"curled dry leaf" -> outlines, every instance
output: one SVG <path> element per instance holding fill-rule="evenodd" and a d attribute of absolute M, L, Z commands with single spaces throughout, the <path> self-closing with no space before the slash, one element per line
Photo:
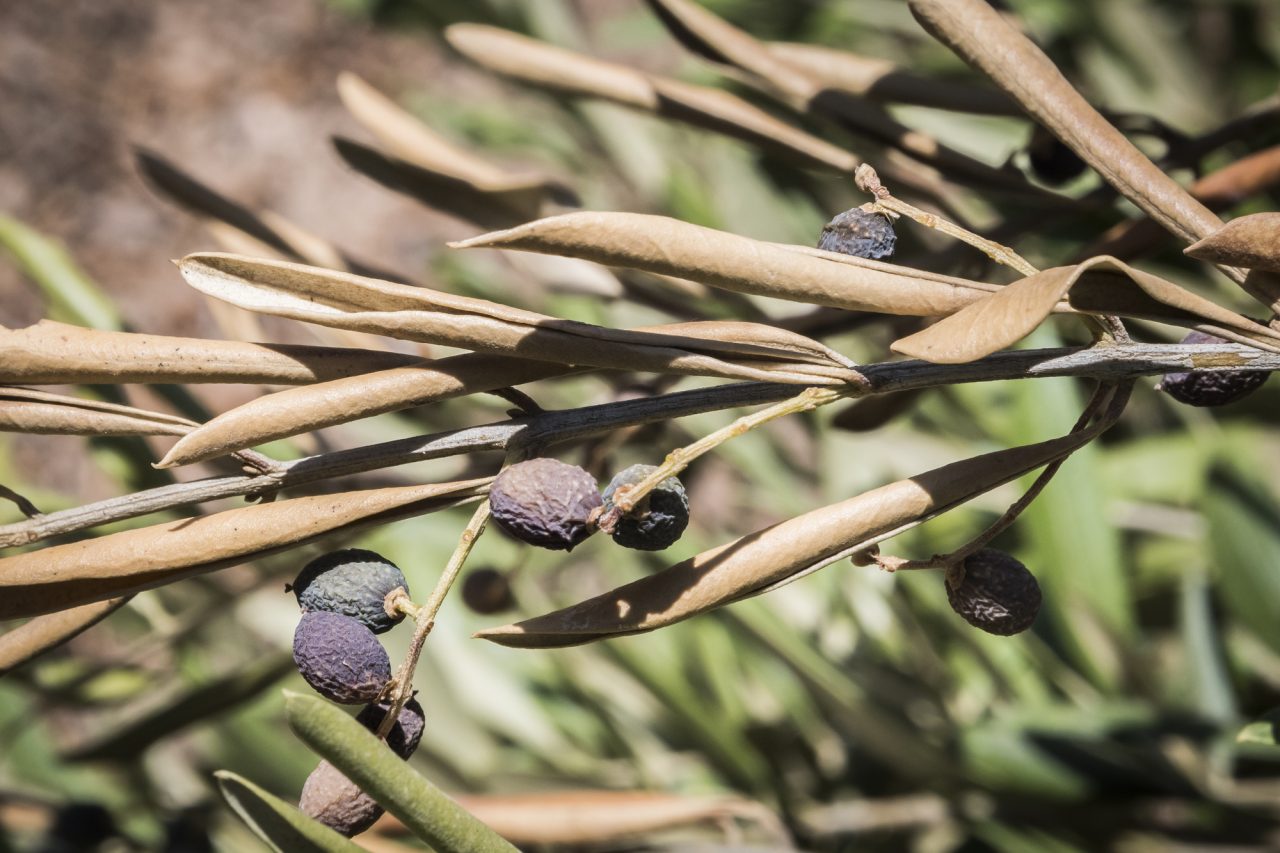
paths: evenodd
<path fill-rule="evenodd" d="M 546 793 L 506 795 L 459 795 L 454 797 L 458 804 L 509 841 L 518 844 L 590 844 L 702 823 L 716 822 L 735 817 L 759 822 L 779 841 L 789 841 L 776 816 L 760 803 L 732 797 L 684 796 L 654 792 L 571 790 Z M 403 824 L 388 816 L 378 826 L 397 830 Z"/>
<path fill-rule="evenodd" d="M 763 345 L 642 331 L 617 330 L 552 317 L 487 301 L 285 262 L 260 260 L 233 255 L 209 253 L 188 256 L 178 263 L 184 278 L 199 291 L 250 310 L 323 325 L 562 364 L 813 384 L 835 384 L 852 379 L 847 368 L 833 366 L 824 359 L 799 359 L 794 353 Z M 775 362 L 765 370 L 750 363 L 762 360 Z"/>
<path fill-rule="evenodd" d="M 863 493 L 846 501 L 820 508 L 707 551 L 667 569 L 578 604 L 525 621 L 478 632 L 475 636 L 512 647 L 535 648 L 568 646 L 654 630 L 774 587 L 824 560 L 957 505 L 1047 463 L 1067 455 L 1094 437 L 1094 431 L 1084 431 L 1044 442 L 990 453 L 955 463 Z"/>
<path fill-rule="evenodd" d="M 1280 213 L 1268 212 L 1243 216 L 1229 222 L 1184 250 L 1186 254 L 1197 259 L 1258 270 L 1280 272 Z"/>
<path fill-rule="evenodd" d="M 50 384 L 105 383 L 234 383 L 301 384 L 349 376 L 416 363 L 419 359 L 410 355 L 354 349 L 222 341 L 96 330 L 45 320 L 30 326 L 13 330 L 0 327 L 0 383 Z"/>
<path fill-rule="evenodd" d="M 272 502 L 120 532 L 92 539 L 64 544 L 0 559 L 0 620 L 40 615 L 141 591 L 287 549 L 335 531 L 352 529 L 443 509 L 484 493 L 491 478 L 442 484 L 366 490 Z"/>
<path fill-rule="evenodd" d="M 5 674 L 38 656 L 68 641 L 96 624 L 128 601 L 128 596 L 96 602 L 36 617 L 0 636 L 0 676 Z"/>
<path fill-rule="evenodd" d="M 451 45 L 468 58 L 491 71 L 535 85 L 573 94 L 600 98 L 728 135 L 794 157 L 805 164 L 850 173 L 862 162 L 855 155 L 796 128 L 728 92 L 656 76 L 574 53 L 506 30 L 476 24 L 459 24 L 448 27 L 444 34 Z"/>
<path fill-rule="evenodd" d="M 577 372 L 578 368 L 503 356 L 466 354 L 412 367 L 399 368 L 301 388 L 290 389 L 254 399 L 207 422 L 179 440 L 158 465 L 162 468 L 193 463 L 284 437 L 437 401 Z M 710 321 L 653 327 L 646 331 L 735 344 L 766 345 L 777 352 L 786 352 L 800 360 L 854 367 L 846 358 L 815 341 L 785 330 L 744 322 Z M 760 363 L 760 370 L 770 370 L 768 363 Z"/>
<path fill-rule="evenodd" d="M 764 242 L 660 216 L 620 212 L 577 212 L 551 217 L 449 244 L 455 248 L 502 248 L 564 255 L 698 281 L 728 290 L 853 310 L 917 316 L 947 315 L 998 289 L 996 286 L 813 249 Z"/>
<path fill-rule="evenodd" d="M 195 422 L 179 417 L 132 407 L 29 389 L 0 386 L 0 431 L 46 434 L 95 435 L 183 435 L 196 426 Z"/>
<path fill-rule="evenodd" d="M 1014 343 L 1034 330 L 1064 297 L 1079 311 L 1141 317 L 1188 326 L 1274 351 L 1280 348 L 1280 332 L 1238 315 L 1164 279 L 1139 270 L 1110 257 L 1095 257 L 1075 266 L 1053 268 L 1018 281 L 923 330 L 891 344 L 894 351 L 937 363 L 958 363 L 974 361 Z"/>

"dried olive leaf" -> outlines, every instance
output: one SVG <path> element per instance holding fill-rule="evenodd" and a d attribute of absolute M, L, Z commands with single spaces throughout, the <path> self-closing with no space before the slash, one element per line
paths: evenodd
<path fill-rule="evenodd" d="M 545 174 L 527 170 L 515 170 L 499 167 L 446 140 L 352 72 L 344 71 L 338 76 L 337 85 L 340 99 L 360 124 L 367 130 L 395 157 L 421 168 L 450 176 L 471 185 L 480 192 L 499 193 L 529 193 L 537 204 L 551 195 L 572 196 L 570 189 Z"/>
<path fill-rule="evenodd" d="M 296 546 L 337 530 L 357 528 L 450 507 L 486 491 L 490 478 L 442 484 L 379 489 L 297 498 L 224 511 L 211 515 L 168 522 L 51 547 L 0 559 L 0 620 L 39 615 L 144 590 Z"/>
<path fill-rule="evenodd" d="M 1146 317 L 1197 327 L 1227 328 L 1233 340 L 1272 349 L 1280 345 L 1280 333 L 1246 319 L 1166 280 L 1134 268 L 1104 255 L 1073 266 L 1049 269 L 1016 282 L 921 331 L 892 343 L 894 351 L 936 363 L 962 363 L 976 360 L 1015 343 L 1037 327 L 1065 295 L 1076 308 L 1094 312 Z"/>
<path fill-rule="evenodd" d="M 68 641 L 93 626 L 127 602 L 129 597 L 124 596 L 79 606 L 59 612 L 36 617 L 0 636 L 0 676 L 5 674 L 44 653 Z"/>
<path fill-rule="evenodd" d="M 46 320 L 24 328 L 12 329 L 0 328 L 0 383 L 59 384 L 92 383 L 236 383 L 301 384 L 349 376 L 416 363 L 418 359 L 410 355 L 354 349 L 222 341 L 95 330 Z"/>
<path fill-rule="evenodd" d="M 1012 96 L 1023 109 L 1076 153 L 1118 191 L 1172 233 L 1189 243 L 1206 237 L 1223 226 L 1220 219 L 1159 168 L 1082 97 L 1047 56 L 1027 36 L 1005 20 L 986 0 L 908 0 L 912 13 L 924 28 Z M 1280 279 L 1260 276 L 1245 286 L 1243 270 L 1225 266 L 1224 271 L 1273 311 L 1280 310 Z"/>
<path fill-rule="evenodd" d="M 509 841 L 519 844 L 591 844 L 652 832 L 737 817 L 757 820 L 773 829 L 778 820 L 763 804 L 733 797 L 687 796 L 641 791 L 578 790 L 508 795 L 467 795 L 454 797 L 459 804 Z"/>
<path fill-rule="evenodd" d="M 246 779 L 228 771 L 217 771 L 213 774 L 218 780 L 220 790 L 232 808 L 257 835 L 274 850 L 283 853 L 362 853 L 365 849 L 315 820 L 303 814 L 293 805 L 273 795 Z"/>
<path fill-rule="evenodd" d="M 284 437 L 444 399 L 482 392 L 580 371 L 574 367 L 501 356 L 468 353 L 412 367 L 399 368 L 279 392 L 255 398 L 206 422 L 178 441 L 158 465 L 162 468 L 193 463 Z M 797 360 L 832 363 L 852 368 L 850 361 L 809 338 L 777 328 L 736 321 L 709 321 L 653 327 L 650 331 L 729 343 L 761 344 L 792 354 Z"/>
<path fill-rule="evenodd" d="M 733 291 L 853 310 L 920 316 L 948 315 L 998 289 L 994 286 L 846 256 L 764 242 L 660 216 L 620 212 L 575 212 L 543 219 L 449 244 L 455 248 L 502 248 L 558 254 L 689 279 Z"/>
<path fill-rule="evenodd" d="M 1022 115 L 1020 108 L 999 90 L 931 76 L 916 75 L 888 60 L 868 57 L 826 46 L 802 43 L 770 42 L 764 45 L 774 57 L 802 71 L 825 88 L 838 89 L 879 102 L 902 103 L 976 114 L 1014 116 Z"/>
<path fill-rule="evenodd" d="M 42 434 L 106 435 L 183 435 L 196 426 L 195 422 L 183 418 L 122 405 L 23 388 L 0 386 L 0 431 L 9 431 Z"/>
<path fill-rule="evenodd" d="M 915 159 L 955 175 L 983 181 L 985 187 L 1003 187 L 1032 192 L 1041 196 L 1053 196 L 1030 186 L 1023 176 L 1011 170 L 997 169 L 948 147 L 929 135 L 901 124 L 881 107 L 846 91 L 827 86 L 801 65 L 790 62 L 763 43 L 690 0 L 649 0 L 649 5 L 677 39 L 694 51 L 716 62 L 726 63 L 751 74 L 763 88 L 776 94 L 784 103 L 800 112 L 823 114 L 835 119 L 856 132 L 897 148 Z"/>
<path fill-rule="evenodd" d="M 261 260 L 232 255 L 209 253 L 188 256 L 178 263 L 184 278 L 199 291 L 247 309 L 333 327 L 360 330 L 407 339 L 566 364 L 634 370 L 832 385 L 846 380 L 824 367 L 799 364 L 793 354 L 764 346 L 642 331 L 618 330 L 565 320 L 482 300 L 280 261 Z M 785 362 L 785 371 L 768 371 L 716 357 L 719 353 Z"/>
<path fill-rule="evenodd" d="M 807 164 L 849 173 L 862 162 L 855 155 L 786 123 L 730 93 L 645 74 L 635 70 L 585 56 L 502 29 L 474 24 L 457 24 L 446 28 L 445 37 L 457 51 L 491 71 L 536 85 L 576 95 L 595 97 L 698 126 L 792 155 Z"/>
<path fill-rule="evenodd" d="M 1184 250 L 1185 254 L 1198 259 L 1220 264 L 1280 272 L 1280 213 L 1266 212 L 1239 217 L 1229 222 Z"/>
<path fill-rule="evenodd" d="M 478 632 L 475 636 L 508 646 L 530 648 L 568 646 L 653 630 L 752 595 L 856 545 L 959 504 L 1068 453 L 1093 437 L 1086 431 L 1039 443 L 998 451 L 947 465 L 867 492 L 837 504 L 826 506 L 709 550 L 674 566 L 573 606 L 521 622 Z"/>

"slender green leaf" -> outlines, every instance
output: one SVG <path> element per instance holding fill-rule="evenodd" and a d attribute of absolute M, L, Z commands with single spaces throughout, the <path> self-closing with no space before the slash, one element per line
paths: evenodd
<path fill-rule="evenodd" d="M 308 746 L 334 765 L 439 853 L 513 853 L 516 849 L 406 764 L 372 734 L 339 708 L 320 699 L 286 691 L 285 700 L 289 725 Z"/>
<path fill-rule="evenodd" d="M 214 774 L 225 799 L 246 824 L 273 849 L 282 853 L 310 853 L 315 850 L 324 853 L 357 853 L 363 849 L 338 833 L 301 813 L 298 809 L 242 777 L 228 771 L 219 771 Z"/>

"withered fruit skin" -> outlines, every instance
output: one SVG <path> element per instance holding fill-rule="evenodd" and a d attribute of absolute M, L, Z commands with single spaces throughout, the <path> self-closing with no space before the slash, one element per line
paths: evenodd
<path fill-rule="evenodd" d="M 868 259 L 882 259 L 893 256 L 897 235 L 889 218 L 883 214 L 858 208 L 854 208 L 838 214 L 824 226 L 816 248 Z"/>
<path fill-rule="evenodd" d="M 1193 370 L 1164 375 L 1157 388 L 1179 402 L 1196 407 L 1213 407 L 1225 405 L 1239 400 L 1257 390 L 1270 375 L 1268 371 L 1246 370 L 1219 372 Z M 1198 331 L 1192 331 L 1183 338 L 1182 344 L 1198 344 L 1227 343 L 1225 339 Z"/>
<path fill-rule="evenodd" d="M 675 477 L 667 477 L 636 506 L 632 513 L 619 518 L 611 535 L 615 542 L 627 548 L 651 551 L 664 550 L 679 540 L 689 522 L 689 504 L 687 494 L 681 482 Z M 644 464 L 635 464 L 618 473 L 609 483 L 603 495 L 605 511 L 611 509 L 613 496 L 622 486 L 635 486 L 655 470 L 656 466 Z"/>
<path fill-rule="evenodd" d="M 550 458 L 536 458 L 517 463 L 502 471 L 494 481 L 489 494 L 492 517 L 499 527 L 512 536 L 524 542 L 549 549 L 570 551 L 594 532 L 594 527 L 588 523 L 593 511 L 602 505 L 602 498 L 595 480 L 584 469 Z"/>
<path fill-rule="evenodd" d="M 963 579 L 953 585 L 954 575 L 949 572 L 945 584 L 949 603 L 954 611 L 975 627 L 992 634 L 1008 636 L 1027 630 L 1034 622 L 1042 602 L 1041 590 L 1035 578 L 1023 564 L 1005 552 L 993 549 L 982 549 L 963 561 Z"/>
<path fill-rule="evenodd" d="M 509 580 L 504 573 L 492 568 L 485 567 L 470 571 L 464 579 L 462 589 L 462 599 L 469 609 L 480 615 L 490 615 L 511 609 L 516 603 Z"/>
<path fill-rule="evenodd" d="M 388 732 L 385 743 L 401 758 L 407 760 L 417 749 L 425 729 L 425 717 L 423 709 L 416 699 L 410 699 L 401 711 L 397 721 Z M 356 717 L 357 721 L 371 732 L 376 732 L 389 708 L 390 702 L 367 705 Z"/>
<path fill-rule="evenodd" d="M 344 836 L 349 838 L 369 829 L 385 811 L 376 801 L 327 761 L 321 761 L 308 777 L 300 794 L 299 807 L 302 812 Z"/>
<path fill-rule="evenodd" d="M 377 635 L 388 631 L 403 619 L 403 613 L 393 616 L 385 610 L 386 597 L 397 588 L 409 590 L 403 574 L 396 565 L 375 552 L 359 549 L 346 549 L 325 554 L 309 562 L 295 579 L 292 589 L 303 611 L 322 611 L 342 614 L 357 619 Z"/>
<path fill-rule="evenodd" d="M 374 700 L 391 677 L 391 667 L 388 655 L 373 633 L 358 620 L 340 614 L 325 612 L 304 613 L 295 632 L 293 647 L 294 661 L 306 682 L 324 697 L 341 704 L 360 704 Z"/>

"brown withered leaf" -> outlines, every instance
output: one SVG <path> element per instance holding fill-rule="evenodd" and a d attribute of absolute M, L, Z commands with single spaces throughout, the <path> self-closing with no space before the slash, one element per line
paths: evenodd
<path fill-rule="evenodd" d="M 1185 254 L 1201 260 L 1247 268 L 1280 272 L 1280 213 L 1266 212 L 1243 216 L 1233 220 L 1185 249 Z"/>
<path fill-rule="evenodd" d="M 96 624 L 130 600 L 125 596 L 83 605 L 59 612 L 36 617 L 0 636 L 0 677 L 38 656 L 68 641 Z"/>
<path fill-rule="evenodd" d="M 0 386 L 0 431 L 40 434 L 95 435 L 183 435 L 196 426 L 195 422 L 183 418 L 122 405 L 23 388 Z"/>
<path fill-rule="evenodd" d="M 1083 98 L 1047 56 L 1021 31 L 1009 23 L 986 0 L 907 0 L 914 16 L 931 35 L 940 40 L 975 68 L 986 74 L 1040 124 L 1049 130 L 1117 190 L 1174 235 L 1188 243 L 1203 239 L 1223 226 L 1218 217 L 1157 166 Z M 1226 265 L 1222 270 L 1274 313 L 1280 312 L 1280 277 L 1261 275 L 1247 282 L 1244 270 Z"/>
<path fill-rule="evenodd" d="M 947 315 L 999 288 L 991 285 L 813 249 L 764 242 L 660 216 L 622 212 L 575 212 L 543 219 L 449 244 L 455 248 L 501 248 L 558 254 L 694 280 L 727 290 L 853 310 L 920 316 Z"/>
<path fill-rule="evenodd" d="M 491 71 L 535 85 L 577 95 L 600 98 L 738 138 L 753 144 L 794 157 L 804 164 L 850 173 L 862 162 L 855 155 L 786 123 L 731 93 L 652 75 L 585 56 L 502 29 L 476 24 L 457 24 L 446 28 L 445 37 L 457 51 Z"/>
<path fill-rule="evenodd" d="M 438 174 L 450 176 L 472 186 L 477 192 L 529 197 L 526 205 L 536 210 L 542 202 L 554 198 L 566 203 L 574 203 L 574 193 L 560 181 L 540 172 L 499 167 L 444 138 L 352 72 L 344 71 L 338 76 L 337 87 L 342 102 L 362 126 L 372 134 L 389 153 L 403 161 Z"/>
<path fill-rule="evenodd" d="M 491 477 L 443 484 L 401 487 L 304 497 L 233 509 L 202 517 L 183 519 L 55 546 L 0 559 L 0 620 L 36 616 L 145 590 L 291 548 L 338 530 L 350 530 L 447 508 L 486 492 Z"/>
<path fill-rule="evenodd" d="M 1274 350 L 1280 347 L 1280 333 L 1239 315 L 1164 279 L 1136 269 L 1113 258 L 1101 256 L 1074 266 L 1052 268 L 1018 281 L 919 332 L 893 342 L 893 351 L 937 363 L 960 363 L 973 361 L 1009 346 L 1034 330 L 1065 296 L 1075 308 L 1088 312 L 1116 314 L 1159 320 L 1202 329 L 1236 341 Z"/>
<path fill-rule="evenodd" d="M 650 631 L 752 595 L 781 582 L 828 558 L 959 504 L 1073 451 L 1094 436 L 1085 431 L 1040 443 L 993 452 L 951 464 L 864 493 L 843 502 L 823 507 L 709 550 L 659 572 L 570 607 L 514 624 L 479 631 L 476 636 L 502 645 L 525 648 L 560 647 Z"/>
<path fill-rule="evenodd" d="M 303 384 L 417 363 L 418 358 L 403 354 L 355 349 L 222 341 L 96 330 L 45 320 L 16 330 L 0 327 L 0 383 L 14 384 L 139 383 L 234 383 Z"/>
<path fill-rule="evenodd" d="M 455 795 L 454 799 L 465 809 L 514 844 L 592 844 L 696 824 L 716 822 L 735 817 L 757 821 L 781 841 L 789 841 L 777 818 L 763 805 L 753 801 L 724 796 L 691 796 L 639 791 L 568 790 L 542 793 L 500 795 Z M 380 821 L 379 827 L 393 831 L 403 826 L 391 816 Z"/>
<path fill-rule="evenodd" d="M 458 396 L 462 396 L 581 371 L 575 367 L 502 356 L 466 354 L 410 367 L 399 368 L 282 391 L 254 399 L 203 424 L 174 445 L 158 466 L 162 468 L 193 463 L 280 438 Z M 750 322 L 710 321 L 652 327 L 646 331 L 732 343 L 763 344 L 801 359 L 853 368 L 846 358 L 807 337 Z M 769 370 L 767 363 L 759 364 L 760 370 Z"/>
<path fill-rule="evenodd" d="M 178 265 L 189 284 L 208 295 L 254 311 L 323 325 L 561 364 L 809 384 L 836 384 L 850 379 L 847 368 L 764 345 L 642 331 L 617 330 L 552 317 L 488 301 L 285 262 L 211 253 L 187 256 Z M 746 363 L 750 360 L 770 360 L 777 364 L 766 370 Z"/>
<path fill-rule="evenodd" d="M 555 364 L 493 355 L 466 354 L 410 367 L 397 368 L 283 391 L 255 398 L 208 421 L 179 440 L 156 466 L 162 468 L 191 464 L 277 439 L 431 402 L 501 388 L 573 372 L 573 368 Z"/>

